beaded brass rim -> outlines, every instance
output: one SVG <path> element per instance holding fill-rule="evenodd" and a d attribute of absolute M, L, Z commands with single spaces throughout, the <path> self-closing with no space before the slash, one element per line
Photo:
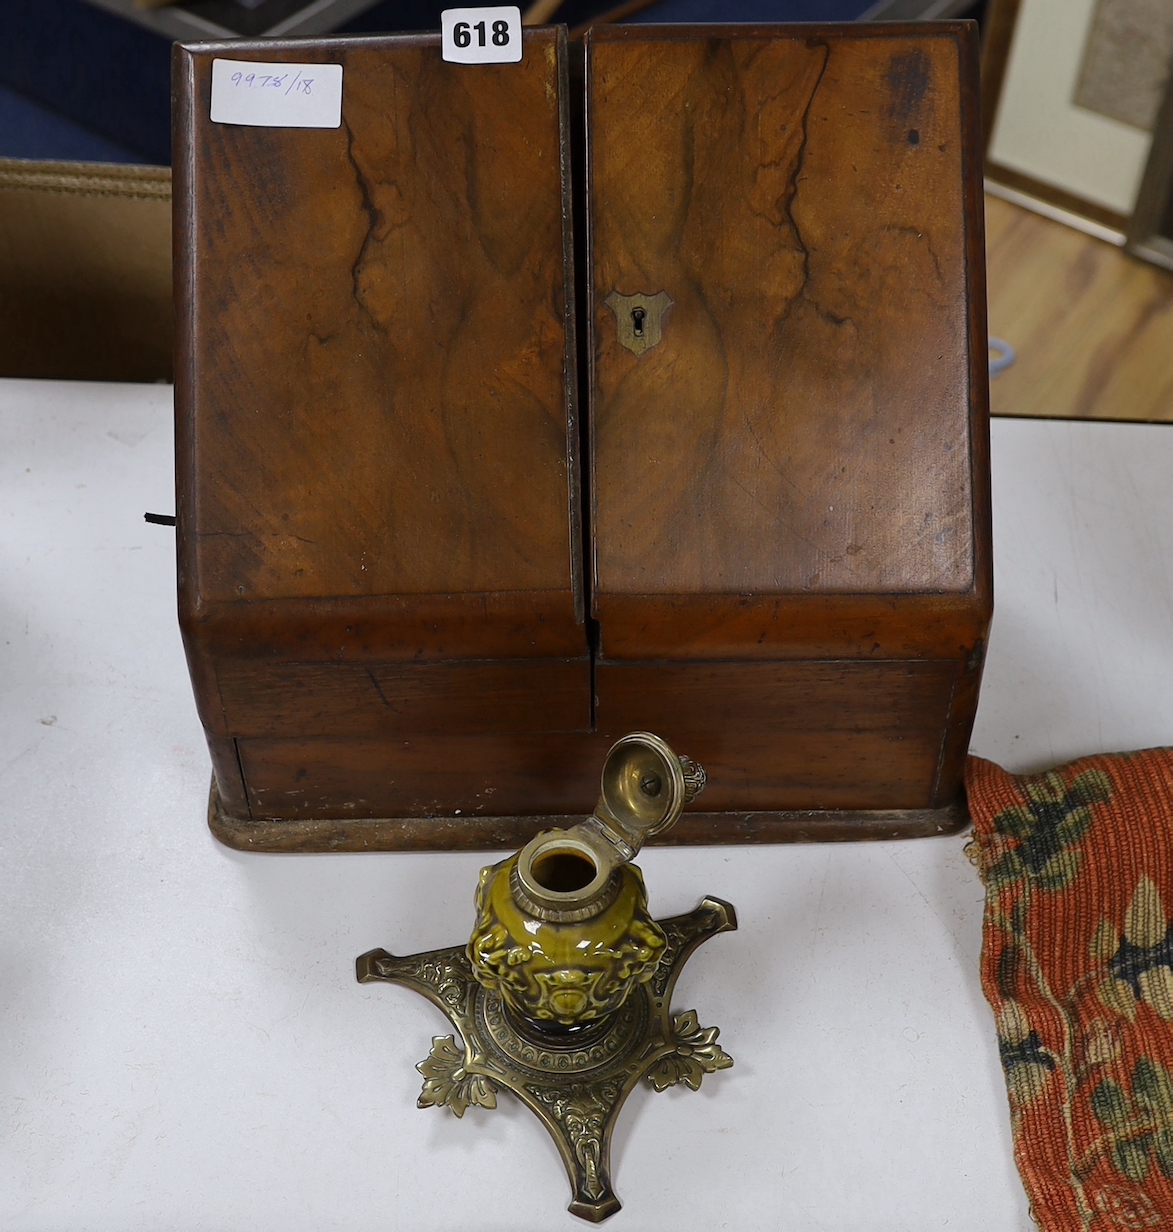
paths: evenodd
<path fill-rule="evenodd" d="M 520 895 L 520 902 L 540 918 L 556 922 L 573 922 L 588 919 L 598 914 L 614 900 L 619 891 L 620 879 L 613 865 L 607 865 L 589 842 L 567 831 L 552 831 L 537 836 L 520 851 L 511 876 L 511 889 Z"/>
<path fill-rule="evenodd" d="M 574 923 L 593 918 L 602 912 L 614 902 L 622 887 L 622 873 L 618 868 L 611 872 L 594 898 L 580 906 L 548 906 L 538 902 L 528 893 L 521 877 L 519 860 L 512 870 L 510 876 L 510 889 L 518 905 L 538 918 L 553 923 Z"/>

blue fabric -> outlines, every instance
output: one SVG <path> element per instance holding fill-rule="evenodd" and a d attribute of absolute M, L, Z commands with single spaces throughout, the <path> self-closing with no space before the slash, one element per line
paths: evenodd
<path fill-rule="evenodd" d="M 854 21 L 873 4 L 873 0 L 662 0 L 626 19 L 629 23 L 700 23 L 705 22 L 762 23 Z"/>
<path fill-rule="evenodd" d="M 661 0 L 624 20 L 633 23 L 756 22 L 851 21 L 857 19 L 874 0 Z M 342 27 L 343 32 L 384 32 L 405 29 L 439 29 L 439 11 L 455 4 L 457 0 L 384 0 Z M 616 7 L 620 0 L 565 0 L 551 20 L 574 26 Z M 520 0 L 522 9 L 526 8 L 526 0 Z"/>
<path fill-rule="evenodd" d="M 91 132 L 69 120 L 10 90 L 0 87 L 0 157 L 70 161 L 133 163 L 142 161 L 140 155 Z"/>
<path fill-rule="evenodd" d="M 170 162 L 170 42 L 142 27 L 79 0 L 0 0 L 0 84 L 133 154 L 136 161 L 163 164 Z"/>
<path fill-rule="evenodd" d="M 165 38 L 81 0 L 0 0 L 0 156 L 152 163 L 166 165 L 170 160 L 170 44 Z M 627 20 L 640 23 L 679 22 L 786 22 L 855 20 L 871 0 L 661 0 Z M 341 28 L 344 33 L 439 28 L 439 13 L 455 0 L 384 0 Z M 615 7 L 617 0 L 565 0 L 554 19 L 574 26 Z"/>

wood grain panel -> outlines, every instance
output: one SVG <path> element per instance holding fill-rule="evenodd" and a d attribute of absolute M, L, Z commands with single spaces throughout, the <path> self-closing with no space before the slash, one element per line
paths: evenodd
<path fill-rule="evenodd" d="M 456 816 L 562 813 L 586 816 L 597 802 L 600 766 L 612 739 L 599 733 L 592 736 L 468 737 L 418 737 L 407 740 L 239 740 L 239 748 L 253 816 L 285 819 Z M 820 732 L 766 733 L 752 741 L 723 732 L 697 736 L 678 747 L 705 764 L 712 777 L 704 799 L 704 811 L 920 808 L 930 804 L 942 732 L 867 731 L 835 740 Z"/>
<path fill-rule="evenodd" d="M 253 816 L 283 819 L 411 817 L 472 818 L 479 816 L 561 814 L 587 816 L 597 801 L 602 758 L 619 733 L 419 736 L 395 740 L 371 738 L 281 740 L 243 739 L 237 742 Z M 943 730 L 943 714 L 935 733 L 921 724 L 839 734 L 810 730 L 764 731 L 751 740 L 740 733 L 714 732 L 677 735 L 675 748 L 698 758 L 710 773 L 710 785 L 698 807 L 709 813 L 761 810 L 897 809 L 930 807 Z"/>
<path fill-rule="evenodd" d="M 458 734 L 492 731 L 511 733 L 590 731 L 591 664 L 586 658 L 574 661 L 514 661 L 366 664 L 336 663 L 257 664 L 246 661 L 226 661 L 216 674 L 227 728 L 240 737 L 272 737 Z"/>
<path fill-rule="evenodd" d="M 194 138 L 184 144 L 179 218 L 182 328 L 189 360 L 181 376 L 181 483 L 189 489 L 186 570 L 202 601 L 544 591 L 552 610 L 572 609 L 572 341 L 569 337 L 559 34 L 527 32 L 522 63 L 469 68 L 441 61 L 438 36 L 234 45 L 234 55 L 339 62 L 344 68 L 343 126 L 336 130 L 253 128 L 207 122 L 212 50 L 179 53 L 178 77 L 188 83 Z"/>
<path fill-rule="evenodd" d="M 971 76 L 975 50 L 967 27 L 836 29 L 597 28 L 587 35 L 593 450 L 597 591 L 607 594 L 968 592 L 975 583 L 971 415 L 984 398 L 981 375 L 973 386 L 972 346 L 983 324 L 971 311 L 967 229 L 981 224 L 966 208 L 975 173 L 965 153 L 976 137 L 976 115 L 963 116 L 962 57 Z M 611 293 L 671 296 L 661 343 L 638 357 L 619 344 L 615 314 L 604 302 Z"/>
<path fill-rule="evenodd" d="M 866 659 L 967 657 L 984 636 L 989 623 L 990 601 L 988 589 L 976 589 L 967 595 L 836 595 L 832 594 L 772 595 L 599 595 L 596 601 L 601 652 L 607 659 L 650 659 L 688 660 L 724 658 L 767 660 L 861 657 Z"/>
<path fill-rule="evenodd" d="M 602 735 L 554 733 L 515 736 L 495 734 L 376 739 L 239 740 L 240 757 L 254 817 L 297 818 L 462 817 L 556 813 L 588 815 L 598 799 L 601 766 L 610 742 Z"/>
<path fill-rule="evenodd" d="M 928 807 L 936 802 L 938 766 L 959 666 L 955 661 L 829 661 L 768 663 L 599 664 L 596 674 L 598 724 L 609 731 L 653 730 L 704 765 L 710 781 L 701 806 L 708 810 Z"/>
<path fill-rule="evenodd" d="M 682 741 L 689 735 L 724 730 L 742 736 L 765 728 L 790 735 L 802 731 L 854 733 L 877 731 L 941 734 L 959 669 L 956 661 L 864 661 L 842 660 L 759 663 L 618 664 L 600 662 L 596 669 L 599 727 L 610 732 L 640 729 L 677 733 Z"/>
<path fill-rule="evenodd" d="M 251 818 L 250 802 L 244 781 L 235 739 L 208 734 L 208 742 L 216 786 L 223 806 L 235 816 L 243 818 Z"/>
<path fill-rule="evenodd" d="M 585 654 L 586 642 L 583 625 L 566 602 L 565 592 L 528 592 L 382 596 L 348 599 L 244 601 L 236 603 L 207 603 L 180 613 L 188 643 L 212 658 L 258 658 L 268 662 L 425 660 L 501 658 L 562 658 Z"/>

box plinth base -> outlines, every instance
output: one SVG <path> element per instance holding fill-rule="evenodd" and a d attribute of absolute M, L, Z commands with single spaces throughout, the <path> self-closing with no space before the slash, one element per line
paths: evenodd
<path fill-rule="evenodd" d="M 237 850 L 274 852 L 435 851 L 517 849 L 542 830 L 570 827 L 583 819 L 580 815 L 421 817 L 399 818 L 336 818 L 297 820 L 237 817 L 226 809 L 213 776 L 209 798 L 208 821 L 212 833 L 222 843 Z M 971 823 L 964 796 L 941 808 L 869 810 L 817 810 L 733 812 L 686 812 L 672 830 L 652 842 L 659 845 L 764 844 L 863 841 L 931 837 L 961 832 Z"/>

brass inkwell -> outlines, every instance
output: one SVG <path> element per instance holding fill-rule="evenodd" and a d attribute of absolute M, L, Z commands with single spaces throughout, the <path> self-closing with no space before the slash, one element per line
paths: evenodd
<path fill-rule="evenodd" d="M 569 1212 L 597 1223 L 621 1208 L 610 1184 L 610 1135 L 624 1099 L 642 1078 L 658 1091 L 682 1082 L 696 1091 L 704 1075 L 733 1065 L 717 1043 L 718 1028 L 701 1028 L 694 1010 L 671 1014 L 671 995 L 682 966 L 702 941 L 738 926 L 732 905 L 707 896 L 693 912 L 659 921 L 650 918 L 642 875 L 631 861 L 647 839 L 668 829 L 705 784 L 704 770 L 653 734 L 638 732 L 618 740 L 605 758 L 600 799 L 591 817 L 567 830 L 545 830 L 510 858 L 482 870 L 476 896 L 476 924 L 468 944 L 399 958 L 379 948 L 357 958 L 357 980 L 402 983 L 427 997 L 445 1013 L 460 1036 L 435 1037 L 430 1056 L 416 1067 L 425 1077 L 419 1107 L 445 1105 L 459 1118 L 470 1104 L 494 1109 L 498 1090 L 507 1088 L 534 1112 L 552 1135 L 565 1161 L 573 1191 Z"/>

